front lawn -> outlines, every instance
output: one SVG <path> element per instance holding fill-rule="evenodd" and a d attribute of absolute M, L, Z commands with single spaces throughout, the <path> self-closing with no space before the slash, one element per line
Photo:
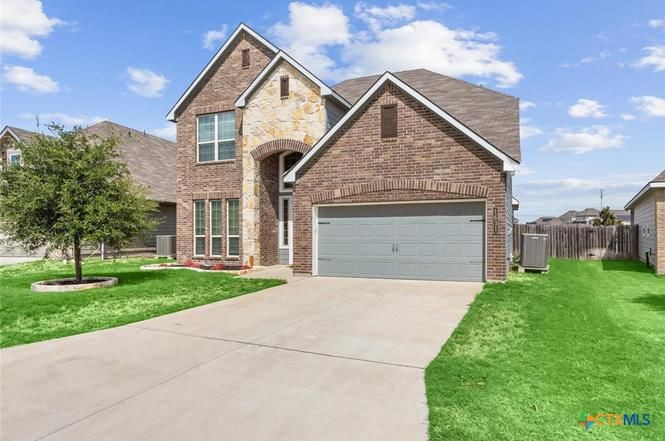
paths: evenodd
<path fill-rule="evenodd" d="M 55 338 L 122 325 L 268 288 L 284 282 L 279 280 L 245 279 L 223 273 L 204 273 L 182 270 L 140 271 L 140 265 L 165 261 L 142 259 L 103 260 L 84 261 L 84 276 L 117 276 L 120 282 L 116 287 L 65 293 L 35 293 L 30 290 L 30 284 L 35 281 L 73 276 L 73 265 L 52 261 L 44 261 L 0 267 L 0 348 Z"/>
<path fill-rule="evenodd" d="M 453 335 L 426 370 L 426 380 L 431 440 L 571 440 L 575 439 L 622 440 L 665 440 L 665 278 L 657 276 L 638 262 L 552 260 L 550 274 L 513 274 L 507 283 L 486 285 Z M 651 414 L 651 425 L 638 427 L 593 426 L 588 432 L 576 423 L 581 413 Z"/>

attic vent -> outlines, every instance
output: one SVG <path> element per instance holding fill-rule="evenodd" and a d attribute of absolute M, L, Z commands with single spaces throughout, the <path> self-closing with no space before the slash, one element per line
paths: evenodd
<path fill-rule="evenodd" d="M 389 104 L 381 106 L 381 138 L 393 138 L 397 137 L 397 113 L 396 104 Z"/>
<path fill-rule="evenodd" d="M 281 99 L 288 99 L 289 95 L 289 76 L 281 76 L 280 81 L 280 93 Z"/>
<path fill-rule="evenodd" d="M 241 51 L 242 57 L 242 68 L 248 68 L 250 65 L 250 53 L 249 49 L 244 49 Z"/>

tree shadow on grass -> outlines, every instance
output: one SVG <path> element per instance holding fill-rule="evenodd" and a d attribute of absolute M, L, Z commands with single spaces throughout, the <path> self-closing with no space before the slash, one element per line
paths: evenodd
<path fill-rule="evenodd" d="M 158 275 L 159 271 L 135 271 L 131 272 L 122 272 L 115 274 L 103 274 L 103 276 L 110 277 L 118 277 L 118 285 L 138 285 L 143 283 L 160 279 L 164 279 L 165 274 L 159 274 Z M 90 271 L 90 274 L 84 274 L 85 277 L 94 276 L 94 271 Z"/>
<path fill-rule="evenodd" d="M 623 271 L 627 272 L 650 273 L 654 273 L 653 269 L 645 264 L 646 263 L 638 261 L 616 260 L 602 260 L 602 266 L 604 271 Z"/>
<path fill-rule="evenodd" d="M 634 299 L 631 301 L 634 303 L 647 305 L 651 310 L 657 311 L 665 313 L 665 294 L 661 295 L 655 294 L 646 294 L 648 295 L 641 296 Z"/>

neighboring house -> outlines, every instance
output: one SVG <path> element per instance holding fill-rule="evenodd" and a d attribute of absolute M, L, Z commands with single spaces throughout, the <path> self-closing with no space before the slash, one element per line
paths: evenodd
<path fill-rule="evenodd" d="M 216 260 L 229 264 L 265 265 L 292 264 L 294 272 L 315 275 L 448 280 L 505 280 L 510 257 L 513 208 L 512 176 L 520 161 L 518 98 L 422 69 L 351 79 L 331 88 L 248 26 L 240 25 L 171 109 L 167 119 L 177 122 L 178 260 Z"/>
<path fill-rule="evenodd" d="M 561 219 L 557 217 L 553 216 L 543 216 L 545 217 L 540 217 L 537 219 L 533 221 L 527 222 L 527 224 L 532 225 L 559 225 L 563 223 Z"/>
<path fill-rule="evenodd" d="M 592 208 L 588 208 L 581 211 L 569 211 L 565 213 L 560 217 L 563 223 L 570 224 L 591 224 L 594 219 L 599 218 L 600 210 Z"/>
<path fill-rule="evenodd" d="M 89 135 L 96 135 L 103 138 L 113 135 L 119 138 L 117 148 L 127 167 L 133 179 L 148 188 L 150 198 L 159 203 L 159 209 L 155 216 L 160 222 L 155 231 L 150 233 L 147 238 L 135 240 L 129 247 L 122 250 L 122 254 L 154 254 L 156 245 L 155 240 L 155 235 L 175 235 L 176 231 L 175 162 L 176 154 L 175 143 L 107 120 L 82 129 Z M 35 132 L 8 126 L 0 133 L 0 146 L 2 146 L 3 168 L 9 166 L 18 159 L 10 159 L 12 155 L 20 157 L 20 151 L 16 143 L 35 135 Z M 0 255 L 9 250 L 0 248 Z"/>
<path fill-rule="evenodd" d="M 659 175 L 649 182 L 626 204 L 625 209 L 630 210 L 633 224 L 638 226 L 638 249 L 639 259 L 650 264 L 661 274 L 665 274 L 665 169 Z"/>

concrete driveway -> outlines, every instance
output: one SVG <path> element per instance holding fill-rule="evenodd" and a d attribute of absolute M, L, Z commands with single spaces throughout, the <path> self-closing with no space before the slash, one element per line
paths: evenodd
<path fill-rule="evenodd" d="M 467 283 L 321 278 L 310 278 L 260 292 L 113 329 L 2 350 L 1 383 L 1 440 L 142 440 L 244 440 L 364 440 L 425 440 L 427 436 L 427 410 L 423 378 L 424 370 L 461 319 L 482 284 Z"/>

